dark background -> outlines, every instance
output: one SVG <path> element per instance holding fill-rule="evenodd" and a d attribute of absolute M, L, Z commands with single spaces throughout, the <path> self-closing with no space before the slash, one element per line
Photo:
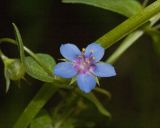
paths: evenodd
<path fill-rule="evenodd" d="M 118 14 L 94 7 L 83 5 L 79 5 L 63 4 L 58 0 L 0 0 L 0 38 L 5 37 L 10 37 L 14 38 L 13 28 L 11 24 L 14 21 L 20 30 L 25 45 L 35 52 L 47 53 L 51 55 L 55 58 L 61 58 L 59 51 L 59 44 L 69 42 L 74 43 L 81 48 L 92 42 L 125 20 L 127 18 Z M 112 93 L 112 97 L 111 101 L 103 102 L 111 113 L 113 117 L 111 121 L 105 121 L 102 116 L 102 121 L 96 121 L 99 126 L 103 127 L 114 128 L 160 128 L 160 94 L 159 96 L 160 88 L 160 56 L 154 51 L 151 38 L 145 35 L 130 48 L 125 53 L 115 64 L 115 66 L 118 75 L 114 78 L 104 79 L 101 83 L 101 88 L 105 88 Z M 23 82 L 20 88 L 16 86 L 16 82 L 12 82 L 9 92 L 5 95 L 5 82 L 3 74 L 3 64 L 1 60 L 0 63 L 0 128 L 10 128 L 20 113 L 30 100 L 39 88 L 41 83 L 31 78 L 27 77 L 31 84 L 31 87 L 27 82 Z M 8 44 L 1 44 L 0 46 L 4 53 L 10 57 L 15 57 L 18 55 L 16 47 Z M 106 50 L 106 55 L 104 58 L 109 57 L 119 44 L 119 43 Z M 93 119 L 97 118 L 95 113 Z"/>

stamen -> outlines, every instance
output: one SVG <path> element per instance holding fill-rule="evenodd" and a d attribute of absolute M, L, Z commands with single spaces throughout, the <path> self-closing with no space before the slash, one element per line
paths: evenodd
<path fill-rule="evenodd" d="M 79 74 L 80 73 L 86 73 L 91 71 L 89 70 L 93 70 L 92 67 L 94 63 L 94 61 L 92 61 L 96 58 L 93 56 L 93 52 L 96 52 L 92 49 L 91 48 L 89 55 L 85 56 L 85 52 L 87 52 L 85 50 L 87 49 L 83 48 L 82 51 L 81 56 L 80 54 L 79 59 L 78 57 L 75 63 L 75 67 Z"/>
<path fill-rule="evenodd" d="M 92 49 L 89 51 L 92 53 L 94 53 L 94 50 Z"/>
<path fill-rule="evenodd" d="M 92 56 L 92 59 L 95 60 L 95 58 L 96 57 Z"/>
<path fill-rule="evenodd" d="M 85 52 L 85 48 L 82 48 L 82 52 Z"/>
<path fill-rule="evenodd" d="M 89 64 L 90 64 L 90 60 L 88 59 L 85 61 Z"/>
<path fill-rule="evenodd" d="M 82 56 L 84 56 L 85 50 L 85 48 L 82 48 Z"/>

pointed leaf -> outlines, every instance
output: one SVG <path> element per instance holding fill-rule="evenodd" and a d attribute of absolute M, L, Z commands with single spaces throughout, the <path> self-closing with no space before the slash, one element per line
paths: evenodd
<path fill-rule="evenodd" d="M 13 25 L 16 37 L 17 44 L 19 49 L 21 62 L 24 64 L 25 59 L 24 48 L 23 43 L 20 32 L 19 31 L 17 27 L 13 22 L 12 25 Z"/>
<path fill-rule="evenodd" d="M 101 8 L 115 12 L 123 15 L 129 17 L 133 15 L 142 10 L 142 7 L 138 1 L 134 0 L 61 0 L 65 3 L 78 3 L 90 5 Z"/>
<path fill-rule="evenodd" d="M 100 113 L 110 118 L 111 118 L 111 116 L 107 109 L 105 108 L 97 98 L 93 93 L 85 94 L 79 91 L 79 95 L 80 94 L 87 99 L 93 103 L 97 108 Z"/>
<path fill-rule="evenodd" d="M 71 84 L 75 83 L 76 79 L 76 77 L 73 77 L 70 82 L 69 85 L 73 85 Z"/>
<path fill-rule="evenodd" d="M 96 82 L 98 85 L 99 87 L 100 85 L 100 83 L 98 77 L 95 77 L 96 81 Z"/>
<path fill-rule="evenodd" d="M 26 57 L 25 60 L 26 68 L 26 72 L 32 77 L 41 81 L 48 82 L 53 82 L 53 76 L 50 76 L 36 61 L 31 57 Z M 36 54 L 36 55 L 40 62 L 41 61 L 47 68 L 48 66 L 48 68 L 50 71 L 51 73 L 53 70 L 53 68 L 55 64 L 55 60 L 49 55 L 47 54 L 43 54 L 40 53 Z"/>
<path fill-rule="evenodd" d="M 111 93 L 108 91 L 102 88 L 98 88 L 98 87 L 94 89 L 96 91 L 106 96 L 107 96 L 107 98 L 111 99 Z"/>
<path fill-rule="evenodd" d="M 1 50 L 0 48 L 0 57 L 2 60 L 4 64 L 4 75 L 6 82 L 6 94 L 8 92 L 10 85 L 10 79 L 8 75 L 7 70 L 6 63 L 5 63 L 8 58 L 9 57 L 5 56 Z"/>

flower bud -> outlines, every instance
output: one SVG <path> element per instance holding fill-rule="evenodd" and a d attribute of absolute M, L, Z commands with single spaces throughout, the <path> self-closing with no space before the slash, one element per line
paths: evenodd
<path fill-rule="evenodd" d="M 25 72 L 25 68 L 24 63 L 23 65 L 19 59 L 12 59 L 6 58 L 4 62 L 6 75 L 8 76 L 10 80 L 19 80 L 24 77 Z"/>

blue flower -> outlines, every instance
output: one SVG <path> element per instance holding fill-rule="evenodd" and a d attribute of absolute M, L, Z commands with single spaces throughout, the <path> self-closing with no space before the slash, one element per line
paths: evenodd
<path fill-rule="evenodd" d="M 116 74 L 114 67 L 111 65 L 103 62 L 99 62 L 102 58 L 104 55 L 104 48 L 102 48 L 99 44 L 93 43 L 91 44 L 89 44 L 85 50 L 83 47 L 82 52 L 81 52 L 78 47 L 73 44 L 62 44 L 60 48 L 60 51 L 62 55 L 65 59 L 67 61 L 59 63 L 54 67 L 54 74 L 61 77 L 65 78 L 69 78 L 76 77 L 77 84 L 82 91 L 86 93 L 88 93 L 93 89 L 95 88 L 96 84 L 96 77 L 108 77 L 115 76 Z"/>

